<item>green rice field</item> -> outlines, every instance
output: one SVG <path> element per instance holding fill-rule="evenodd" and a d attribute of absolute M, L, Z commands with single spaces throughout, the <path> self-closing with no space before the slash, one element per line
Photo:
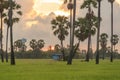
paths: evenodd
<path fill-rule="evenodd" d="M 60 61 L 56 61 L 49 59 L 18 59 L 20 60 L 16 60 L 16 64 L 15 66 L 11 66 L 10 63 L 1 63 L 0 61 L 0 80 L 120 80 L 120 60 L 114 60 L 114 62 L 112 63 L 108 60 L 101 60 L 99 65 L 96 65 L 94 60 L 93 60 L 89 62 L 82 62 L 82 61 L 78 59 L 79 60 L 73 60 L 73 64 L 71 65 L 66 65 L 66 62 Z"/>

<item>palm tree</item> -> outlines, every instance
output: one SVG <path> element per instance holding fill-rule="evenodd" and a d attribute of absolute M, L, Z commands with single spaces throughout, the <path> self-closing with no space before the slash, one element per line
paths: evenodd
<path fill-rule="evenodd" d="M 103 51 L 102 55 L 103 53 L 103 57 L 102 57 L 104 61 L 105 55 L 105 53 L 107 49 L 107 41 L 108 35 L 106 33 L 102 33 L 100 36 L 100 44 Z"/>
<path fill-rule="evenodd" d="M 113 4 L 115 0 L 109 0 L 107 1 L 111 3 L 111 40 L 114 40 L 112 39 L 113 37 Z M 113 44 L 111 42 L 111 56 L 110 61 L 113 62 Z"/>
<path fill-rule="evenodd" d="M 64 16 L 57 16 L 56 18 L 51 21 L 52 27 L 53 32 L 55 36 L 57 36 L 61 43 L 61 51 L 63 55 L 63 59 L 65 62 L 65 56 L 64 51 L 63 42 L 65 39 L 65 38 L 68 34 L 68 27 L 69 29 L 68 24 L 67 18 L 68 20 L 68 18 Z"/>
<path fill-rule="evenodd" d="M 14 45 L 17 49 L 18 48 L 19 51 L 22 51 L 23 44 L 21 39 L 20 39 L 16 41 L 15 40 Z"/>
<path fill-rule="evenodd" d="M 87 21 L 83 18 L 78 18 L 76 22 L 75 29 L 75 36 L 78 40 L 78 42 L 75 47 L 74 50 L 74 55 L 79 46 L 81 41 L 85 41 L 83 40 L 87 39 L 88 36 L 86 32 L 86 22 L 84 21 Z"/>
<path fill-rule="evenodd" d="M 16 3 L 17 2 L 12 2 L 13 6 L 12 7 L 14 11 L 13 14 L 14 14 L 12 20 L 13 25 L 14 23 L 18 23 L 20 19 L 20 17 L 22 14 L 21 10 L 20 12 L 21 7 L 22 6 Z M 5 12 L 4 14 L 5 15 L 4 18 L 4 22 L 7 26 L 6 40 L 6 62 L 8 62 L 8 56 L 7 52 L 8 46 L 8 36 L 10 24 L 9 23 L 8 16 Z M 8 4 L 9 4 L 8 0 L 6 3 L 7 6 L 7 10 L 9 8 Z M 19 17 L 16 17 L 17 16 Z"/>
<path fill-rule="evenodd" d="M 114 40 L 111 40 L 111 42 L 114 47 L 114 51 L 115 51 L 115 47 L 117 43 L 118 45 L 119 38 L 117 34 L 114 34 L 112 39 Z"/>
<path fill-rule="evenodd" d="M 35 50 L 37 47 L 37 41 L 34 39 L 32 39 L 29 44 L 32 49 Z"/>
<path fill-rule="evenodd" d="M 59 52 L 60 48 L 60 46 L 61 45 L 57 44 L 54 46 L 55 50 L 55 51 Z"/>
<path fill-rule="evenodd" d="M 1 44 L 0 42 L 1 46 L 0 44 L 1 50 L 0 48 L 1 52 L 1 59 L 3 63 L 4 61 L 4 59 L 3 46 L 2 40 L 3 36 L 3 21 L 2 23 L 3 19 L 3 12 L 5 8 L 4 5 L 4 0 L 0 0 L 0 14 L 1 22 L 1 26 L 0 33 L 1 31 L 0 35 L 1 36 L 0 39 Z"/>
<path fill-rule="evenodd" d="M 44 40 L 40 39 L 39 41 L 38 39 L 37 45 L 39 49 L 42 49 L 43 48 L 45 44 Z"/>
<path fill-rule="evenodd" d="M 69 0 L 68 9 L 70 9 L 70 20 L 71 24 L 70 29 L 70 53 L 68 59 L 67 64 L 70 65 L 72 64 L 72 60 L 74 53 L 73 54 L 74 49 L 74 45 L 73 47 L 74 43 L 74 32 L 75 26 L 74 22 L 75 24 L 76 12 L 76 0 L 73 1 L 73 5 L 72 2 L 72 0 Z M 68 0 L 64 0 L 64 3 L 68 2 L 66 1 Z M 73 10 L 73 15 L 72 12 L 72 8 Z M 73 20 L 72 18 L 73 16 Z"/>
<path fill-rule="evenodd" d="M 96 53 L 97 51 L 96 56 L 96 64 L 99 64 L 99 42 L 100 30 L 100 24 L 101 12 L 101 1 L 103 0 L 97 0 L 98 2 L 98 21 L 97 34 L 97 44 Z"/>
<path fill-rule="evenodd" d="M 88 13 L 86 15 L 86 23 L 87 21 L 86 25 L 88 28 L 88 51 L 86 57 L 86 61 L 89 61 L 90 48 L 91 42 L 91 34 L 92 32 L 90 31 L 95 31 L 95 28 L 92 27 L 97 27 L 96 23 L 97 24 L 98 23 L 98 19 L 97 18 L 94 14 L 93 9 L 92 11 L 92 7 L 97 8 L 97 1 L 95 0 L 85 0 L 81 7 L 81 9 L 87 8 L 88 9 Z"/>

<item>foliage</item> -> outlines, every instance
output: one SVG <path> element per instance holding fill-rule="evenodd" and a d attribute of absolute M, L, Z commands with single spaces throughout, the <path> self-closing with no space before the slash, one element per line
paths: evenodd
<path fill-rule="evenodd" d="M 64 39 L 65 41 L 65 36 L 69 35 L 68 34 L 68 27 L 69 29 L 68 24 L 68 20 L 67 22 L 68 18 L 64 16 L 57 16 L 56 18 L 51 21 L 52 26 L 52 30 L 55 32 L 53 32 L 55 36 L 57 36 L 59 40 L 63 41 Z"/>
<path fill-rule="evenodd" d="M 119 40 L 119 38 L 117 34 L 114 34 L 112 37 L 111 43 L 115 46 L 118 42 Z"/>
<path fill-rule="evenodd" d="M 43 48 L 45 44 L 44 40 L 42 39 L 41 39 L 37 41 L 35 40 L 37 39 L 32 39 L 29 44 L 30 46 L 33 50 L 37 50 L 38 48 L 38 50 Z"/>
<path fill-rule="evenodd" d="M 65 55 L 64 50 L 63 41 L 64 41 L 66 36 L 68 36 L 68 32 L 69 26 L 68 27 L 69 21 L 68 23 L 68 18 L 64 16 L 57 16 L 56 18 L 51 21 L 53 33 L 56 37 L 57 36 L 61 43 L 61 50 L 63 57 L 63 61 L 65 61 Z"/>

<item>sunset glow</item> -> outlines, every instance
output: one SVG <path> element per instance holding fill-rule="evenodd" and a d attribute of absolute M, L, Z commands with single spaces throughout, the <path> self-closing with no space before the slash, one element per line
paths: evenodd
<path fill-rule="evenodd" d="M 120 0 L 115 0 L 119 5 L 120 5 Z"/>
<path fill-rule="evenodd" d="M 63 15 L 68 16 L 69 14 L 70 13 L 61 9 L 60 10 L 60 6 L 62 6 L 63 2 L 63 0 L 35 0 L 34 3 L 34 4 L 33 8 L 35 12 L 39 15 L 49 15 L 50 13 L 54 13 L 56 15 Z"/>
<path fill-rule="evenodd" d="M 32 25 L 34 25 L 38 23 L 37 21 L 28 21 L 30 22 L 26 22 L 26 26 L 28 26 L 28 28 L 32 27 Z"/>

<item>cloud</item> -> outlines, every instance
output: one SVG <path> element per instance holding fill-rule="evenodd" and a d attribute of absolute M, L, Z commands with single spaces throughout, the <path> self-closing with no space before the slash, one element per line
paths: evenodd
<path fill-rule="evenodd" d="M 53 34 L 51 27 L 50 21 L 55 17 L 55 13 L 52 12 L 52 11 L 48 14 L 50 15 L 44 15 L 44 16 L 41 14 L 37 14 L 35 10 L 33 9 L 34 1 L 35 0 L 15 0 L 22 5 L 23 17 L 22 15 L 21 20 L 18 24 L 14 24 L 14 29 L 13 27 L 14 35 L 14 40 L 20 39 L 22 38 L 26 38 L 28 41 L 27 45 L 28 45 L 30 40 L 33 39 L 44 39 L 46 44 L 46 47 L 50 46 L 48 45 L 52 45 L 59 44 L 60 43 L 58 39 Z M 102 19 L 101 26 L 101 33 L 104 32 L 108 33 L 109 35 L 109 39 L 110 37 L 110 30 L 111 32 L 110 25 L 110 19 L 111 21 L 110 14 L 110 4 L 106 1 L 108 0 L 103 0 L 101 6 L 101 15 Z M 120 8 L 118 4 L 114 3 L 114 33 L 118 34 L 119 36 L 120 34 L 120 26 L 119 28 L 120 24 L 120 17 L 119 12 L 120 14 Z M 80 4 L 84 1 L 78 0 L 77 5 L 77 17 L 81 17 L 85 15 L 86 12 L 84 10 L 80 10 Z M 92 45 L 95 51 L 96 47 L 96 36 L 95 36 L 93 37 L 92 38 Z M 87 48 L 87 39 L 86 41 L 81 43 L 81 49 L 83 49 Z M 67 11 L 67 8 L 65 8 L 65 5 L 61 5 L 59 8 L 60 10 Z M 69 35 L 66 39 L 67 40 L 63 43 L 66 45 L 69 44 Z M 120 42 L 117 46 L 117 49 L 120 49 Z M 5 35 L 6 35 L 6 26 L 4 29 L 4 34 Z M 97 11 L 98 10 L 95 10 L 96 12 L 95 12 L 97 16 Z M 5 40 L 5 36 L 4 35 L 4 38 L 4 42 Z M 77 41 L 78 40 L 75 40 L 75 44 Z M 86 47 L 84 46 L 83 48 L 83 45 L 86 45 Z M 110 41 L 109 44 L 107 45 L 110 45 Z M 30 24 L 28 25 L 25 24 Z M 5 44 L 5 42 L 3 43 Z M 120 39 L 120 36 L 119 37 Z"/>

